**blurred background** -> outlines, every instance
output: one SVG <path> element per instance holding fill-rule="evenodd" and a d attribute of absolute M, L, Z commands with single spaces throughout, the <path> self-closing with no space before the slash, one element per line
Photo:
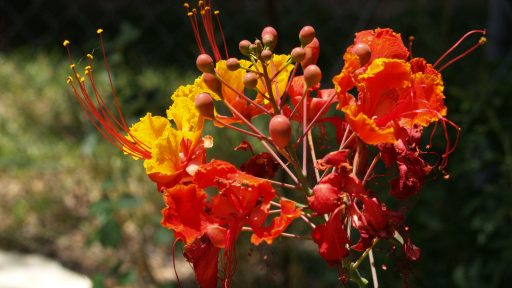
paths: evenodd
<path fill-rule="evenodd" d="M 70 269 L 88 275 L 96 287 L 176 287 L 171 261 L 172 233 L 159 227 L 162 198 L 145 174 L 141 162 L 135 162 L 110 146 L 87 120 L 68 89 L 65 79 L 70 71 L 62 41 L 69 38 L 75 60 L 99 47 L 95 29 L 103 27 L 112 74 L 128 119 L 131 123 L 149 111 L 163 116 L 170 103 L 170 93 L 181 83 L 188 83 L 198 76 L 194 63 L 197 52 L 192 32 L 181 1 L 20 0 L 16 1 L 0 0 L 0 197 L 0 249 L 41 254 L 56 259 Z M 212 2 L 219 9 L 231 54 L 238 56 L 237 45 L 240 40 L 258 38 L 262 28 L 270 24 L 280 32 L 277 50 L 285 54 L 298 44 L 298 32 L 303 25 L 315 26 L 321 45 L 319 65 L 324 71 L 324 85 L 330 85 L 328 80 L 340 71 L 345 48 L 352 42 L 354 31 L 389 26 L 405 37 L 414 36 L 413 53 L 433 62 L 468 30 L 488 28 L 488 44 L 443 71 L 450 119 L 462 128 L 461 140 L 448 165 L 449 180 L 431 177 L 419 197 L 413 199 L 407 219 L 414 242 L 423 249 L 421 259 L 412 265 L 401 263 L 395 265 L 383 254 L 376 261 L 387 266 L 378 268 L 381 287 L 507 287 L 512 280 L 512 196 L 512 53 L 512 0 L 421 0 L 399 1 L 357 0 L 275 1 L 224 0 Z M 299 245 L 292 241 L 283 240 L 270 247 L 251 248 L 242 245 L 239 251 L 239 270 L 234 287 L 335 287 L 337 273 L 320 259 L 314 246 Z M 223 145 L 215 150 L 215 158 L 228 159 L 233 153 L 229 148 L 240 141 L 239 136 L 222 133 Z M 193 277 L 178 248 L 177 269 L 186 287 L 194 287 Z M 460 53 L 478 40 L 475 36 L 456 49 Z"/>

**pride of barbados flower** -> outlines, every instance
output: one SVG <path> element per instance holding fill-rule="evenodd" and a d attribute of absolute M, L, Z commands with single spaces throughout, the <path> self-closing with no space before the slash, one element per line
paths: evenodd
<path fill-rule="evenodd" d="M 278 33 L 272 26 L 262 29 L 261 37 L 253 42 L 246 40 L 240 41 L 238 47 L 242 59 L 230 57 L 218 12 L 213 10 L 210 1 L 199 1 L 196 8 L 187 3 L 185 7 L 199 52 L 195 65 L 201 73 L 193 82 L 179 87 L 171 96 L 171 104 L 165 117 L 148 114 L 129 127 L 121 111 L 106 59 L 101 29 L 98 30 L 104 63 L 110 84 L 114 108 L 110 110 L 95 81 L 92 54 L 87 55 L 88 62 L 81 76 L 71 56 L 68 40 L 63 41 L 70 58 L 71 72 L 68 82 L 79 104 L 98 131 L 119 150 L 135 159 L 143 160 L 148 177 L 156 183 L 166 206 L 162 211 L 162 226 L 174 231 L 175 243 L 184 242 L 184 257 L 192 264 L 199 287 L 232 286 L 232 278 L 236 268 L 236 247 L 242 233 L 250 232 L 252 245 L 271 244 L 276 238 L 281 237 L 314 242 L 318 247 L 318 254 L 330 265 L 336 267 L 343 285 L 351 281 L 362 287 L 369 282 L 358 273 L 359 266 L 366 257 L 373 257 L 373 248 L 381 242 L 388 242 L 410 261 L 420 258 L 420 249 L 412 243 L 402 209 L 392 210 L 384 202 L 386 192 L 401 203 L 420 192 L 430 172 L 436 167 L 444 173 L 448 158 L 457 144 L 459 128 L 448 119 L 441 71 L 485 42 L 483 37 L 476 45 L 437 68 L 461 41 L 474 34 L 485 34 L 480 29 L 469 32 L 433 64 L 422 58 L 412 57 L 411 43 L 407 49 L 400 35 L 387 27 L 355 33 L 354 43 L 345 50 L 343 70 L 332 80 L 334 88 L 325 88 L 321 69 L 316 64 L 321 51 L 314 27 L 306 26 L 299 31 L 299 45 L 287 54 L 277 54 Z M 206 149 L 213 147 L 213 137 L 202 134 L 205 121 L 211 121 L 218 128 L 242 134 L 247 138 L 233 150 L 251 153 L 239 168 L 230 163 L 229 158 L 220 160 L 206 158 Z M 442 126 L 446 145 L 437 162 L 431 163 L 422 157 L 426 154 L 438 154 L 430 144 L 425 148 L 420 145 L 424 128 L 433 125 L 430 143 L 439 122 Z M 268 129 L 262 130 L 252 124 L 256 117 L 268 122 Z M 367 187 L 377 182 L 386 184 L 383 191 L 373 191 Z M 287 230 L 292 223 L 302 231 L 300 236 Z M 458 133 L 454 142 L 447 131 L 451 126 Z M 250 141 L 260 143 L 265 151 L 255 151 Z M 371 266 L 374 285 L 378 283 L 375 267 Z M 337 144 L 329 148 L 327 140 L 332 135 Z M 326 133 L 327 129 L 333 129 L 334 133 Z"/>

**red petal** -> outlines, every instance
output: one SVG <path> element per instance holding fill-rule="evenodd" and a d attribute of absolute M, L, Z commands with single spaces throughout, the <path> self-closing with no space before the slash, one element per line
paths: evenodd
<path fill-rule="evenodd" d="M 350 151 L 348 150 L 337 150 L 339 151 L 331 152 L 326 155 L 321 159 L 317 161 L 318 168 L 322 170 L 324 170 L 330 167 L 338 167 L 342 165 L 343 164 L 347 164 L 348 162 L 348 156 Z"/>
<path fill-rule="evenodd" d="M 280 202 L 281 208 L 281 212 L 280 216 L 273 219 L 271 224 L 267 227 L 260 227 L 264 222 L 256 222 L 250 223 L 254 233 L 251 238 L 251 242 L 256 245 L 258 245 L 263 241 L 270 245 L 274 239 L 278 237 L 291 223 L 301 215 L 301 209 L 296 207 L 295 202 L 288 200 L 282 199 Z"/>
<path fill-rule="evenodd" d="M 235 174 L 238 172 L 237 168 L 233 165 L 227 162 L 219 160 L 213 160 L 206 164 L 200 166 L 194 175 L 194 182 L 201 188 L 217 185 L 216 181 L 219 179 L 226 179 L 230 178 L 229 174 Z"/>
<path fill-rule="evenodd" d="M 240 168 L 242 171 L 257 177 L 262 178 L 273 178 L 280 166 L 277 162 L 275 162 L 271 154 L 266 152 L 263 152 L 259 154 L 252 157 L 246 162 L 241 165 Z"/>
<path fill-rule="evenodd" d="M 175 232 L 175 237 L 181 239 L 187 244 L 191 243 L 201 236 L 205 231 L 205 221 L 206 215 L 204 211 L 205 205 L 206 193 L 195 185 L 181 185 L 181 184 L 166 190 L 163 194 L 166 206 L 162 211 L 163 217 L 161 221 L 162 226 L 171 229 Z"/>
<path fill-rule="evenodd" d="M 199 239 L 185 246 L 184 256 L 186 257 L 187 261 L 193 264 L 196 280 L 201 288 L 217 288 L 218 258 L 220 249 L 216 247 L 207 239 Z"/>
<path fill-rule="evenodd" d="M 340 216 L 341 212 L 340 208 L 332 214 L 327 223 L 316 226 L 312 233 L 313 239 L 318 246 L 320 255 L 329 263 L 332 264 L 339 261 L 343 258 L 348 256 L 348 250 L 346 246 L 349 242 L 346 232 L 342 224 L 342 220 Z"/>

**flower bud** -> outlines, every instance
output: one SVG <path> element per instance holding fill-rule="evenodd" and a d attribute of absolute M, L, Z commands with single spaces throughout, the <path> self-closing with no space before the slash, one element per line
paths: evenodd
<path fill-rule="evenodd" d="M 243 82 L 245 87 L 249 89 L 253 89 L 257 86 L 258 80 L 258 75 L 252 72 L 248 72 L 244 77 Z"/>
<path fill-rule="evenodd" d="M 317 65 L 313 64 L 308 66 L 307 66 L 305 70 L 304 71 L 304 80 L 306 84 L 307 87 L 312 87 L 318 84 L 320 81 L 322 77 L 322 73 L 320 69 Z"/>
<path fill-rule="evenodd" d="M 268 27 L 264 28 L 261 34 L 261 37 L 263 44 L 271 50 L 273 50 L 275 47 L 277 43 L 278 38 L 278 34 L 276 30 L 272 27 L 270 26 L 266 26 Z"/>
<path fill-rule="evenodd" d="M 269 133 L 276 146 L 280 148 L 284 148 L 290 141 L 291 137 L 291 125 L 289 120 L 286 116 L 282 115 L 276 115 L 270 120 L 269 125 Z"/>
<path fill-rule="evenodd" d="M 214 65 L 213 60 L 211 56 L 207 54 L 201 54 L 197 57 L 196 61 L 196 65 L 199 70 L 204 73 L 214 73 Z"/>
<path fill-rule="evenodd" d="M 271 50 L 263 50 L 260 55 L 261 59 L 266 62 L 270 60 L 271 59 L 273 54 Z"/>
<path fill-rule="evenodd" d="M 320 44 L 317 38 L 314 38 L 313 41 L 304 47 L 304 50 L 306 53 L 305 59 L 301 62 L 301 65 L 303 69 L 312 64 L 316 64 L 319 56 L 320 48 Z"/>
<path fill-rule="evenodd" d="M 226 62 L 227 69 L 231 71 L 238 71 L 236 70 L 240 69 L 240 64 L 238 59 L 236 58 L 229 58 Z"/>
<path fill-rule="evenodd" d="M 249 47 L 251 44 L 251 42 L 247 40 L 243 40 L 239 42 L 239 49 L 242 55 L 247 56 L 249 56 Z"/>
<path fill-rule="evenodd" d="M 299 34 L 299 38 L 302 46 L 305 46 L 309 44 L 314 39 L 316 35 L 315 30 L 312 26 L 304 26 L 301 30 Z"/>
<path fill-rule="evenodd" d="M 214 75 L 210 73 L 203 73 L 203 77 L 202 78 L 206 86 L 211 90 L 220 96 L 221 94 L 221 81 Z"/>
<path fill-rule="evenodd" d="M 214 117 L 214 103 L 212 98 L 209 93 L 204 92 L 197 95 L 194 103 L 196 108 L 200 114 L 201 115 L 206 118 L 210 118 L 213 119 Z"/>
<path fill-rule="evenodd" d="M 295 47 L 291 52 L 291 56 L 293 61 L 297 63 L 298 63 L 302 62 L 305 58 L 306 54 L 305 50 L 301 47 Z"/>
<path fill-rule="evenodd" d="M 340 206 L 340 191 L 333 186 L 329 184 L 321 183 L 316 185 L 313 189 L 313 196 L 308 197 L 308 202 L 311 209 L 315 212 L 319 214 L 323 214 L 330 213 Z"/>
<path fill-rule="evenodd" d="M 363 43 L 358 43 L 357 45 L 356 43 L 352 49 L 352 53 L 353 53 L 359 57 L 360 65 L 363 66 L 368 63 L 371 57 L 371 50 L 367 44 Z"/>

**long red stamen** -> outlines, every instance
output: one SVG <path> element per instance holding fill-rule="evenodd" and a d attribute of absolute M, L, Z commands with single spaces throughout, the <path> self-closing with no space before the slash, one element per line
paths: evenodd
<path fill-rule="evenodd" d="M 87 77 L 81 77 L 76 70 L 68 45 L 69 41 L 64 42 L 68 55 L 70 66 L 73 72 L 73 77 L 69 76 L 68 81 L 77 100 L 80 106 L 84 111 L 90 121 L 103 137 L 109 141 L 116 148 L 135 157 L 139 158 L 150 159 L 151 155 L 149 147 L 136 138 L 131 135 L 123 115 L 118 101 L 106 58 L 104 46 L 101 37 L 102 30 L 98 29 L 104 60 L 114 102 L 117 112 L 117 117 L 109 110 L 95 83 L 92 71 L 92 57 L 91 53 L 86 56 L 90 59 L 89 65 L 85 69 L 85 74 Z M 85 83 L 89 79 L 89 85 L 94 94 L 95 102 L 92 100 Z M 78 87 L 72 82 L 76 79 Z"/>
<path fill-rule="evenodd" d="M 207 2 L 206 6 L 203 1 L 199 1 L 200 6 L 201 10 L 200 12 L 203 23 L 203 26 L 205 31 L 211 47 L 216 61 L 220 61 L 221 57 L 218 47 L 216 43 L 211 13 L 211 9 Z"/>
<path fill-rule="evenodd" d="M 185 7 L 187 10 L 187 15 L 190 21 L 194 35 L 196 42 L 196 43 L 201 54 L 205 54 L 206 53 L 204 47 L 202 43 L 198 26 L 198 23 L 196 15 L 196 9 L 193 9 L 191 13 L 189 10 L 189 6 L 188 3 L 185 3 Z"/>
<path fill-rule="evenodd" d="M 451 60 L 442 66 L 438 71 L 440 72 L 450 65 L 462 58 L 464 57 L 480 46 L 484 45 L 486 42 L 487 41 L 485 37 L 481 37 L 477 44 L 474 45 L 470 48 L 460 55 Z"/>
<path fill-rule="evenodd" d="M 217 9 L 214 13 L 215 17 L 216 17 L 219 29 L 223 43 L 225 51 L 226 59 L 229 59 L 229 55 L 226 42 L 225 36 L 223 32 L 222 26 L 221 24 L 219 15 L 220 13 Z"/>
<path fill-rule="evenodd" d="M 486 33 L 486 30 L 473 30 L 471 31 L 470 31 L 464 35 L 449 49 L 434 63 L 433 67 L 435 67 L 449 54 L 456 48 L 468 37 L 473 34 L 478 33 L 482 34 L 484 37 Z M 456 57 L 457 60 L 461 58 Z M 479 41 L 479 45 L 481 45 L 480 42 L 482 41 Z M 466 54 L 468 53 L 464 53 L 464 55 Z"/>

